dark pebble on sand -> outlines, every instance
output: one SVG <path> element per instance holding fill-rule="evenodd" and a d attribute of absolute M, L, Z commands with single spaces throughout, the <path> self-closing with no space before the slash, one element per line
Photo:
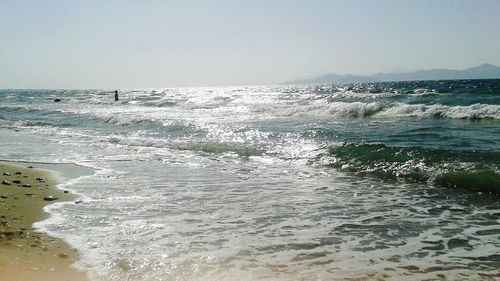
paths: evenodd
<path fill-rule="evenodd" d="M 11 182 L 18 184 L 22 183 L 21 182 L 20 180 L 14 180 Z"/>
<path fill-rule="evenodd" d="M 32 166 L 27 166 L 27 168 L 31 168 L 30 169 L 34 167 Z"/>
<path fill-rule="evenodd" d="M 17 237 L 21 234 L 23 234 L 19 231 L 0 231 L 0 238 L 7 239 L 7 240 L 11 240 Z"/>
<path fill-rule="evenodd" d="M 23 184 L 22 187 L 27 187 L 28 188 L 32 186 L 29 184 Z"/>
<path fill-rule="evenodd" d="M 69 193 L 70 192 L 66 190 L 62 191 L 65 193 Z"/>
<path fill-rule="evenodd" d="M 21 175 L 23 173 L 19 172 L 15 172 L 16 175 Z"/>
<path fill-rule="evenodd" d="M 58 198 L 51 196 L 45 196 L 44 199 L 44 201 L 53 201 L 58 199 Z"/>
<path fill-rule="evenodd" d="M 10 176 L 12 174 L 5 172 L 2 174 L 5 176 Z"/>
<path fill-rule="evenodd" d="M 7 195 L 1 195 L 0 198 L 5 199 L 9 198 L 8 197 Z"/>
<path fill-rule="evenodd" d="M 10 182 L 3 180 L 2 183 L 4 185 L 10 185 Z"/>

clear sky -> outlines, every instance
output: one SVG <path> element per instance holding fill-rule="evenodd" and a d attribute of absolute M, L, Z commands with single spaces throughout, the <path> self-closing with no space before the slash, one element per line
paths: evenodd
<path fill-rule="evenodd" d="M 0 0 L 0 88 L 144 88 L 190 86 L 255 85 L 280 83 L 284 81 L 329 73 L 371 74 L 399 69 L 466 68 L 484 63 L 500 64 L 500 0 L 399 0 L 389 1 L 367 0 L 322 1 L 318 0 L 247 0 L 233 1 L 201 0 L 197 1 L 139 0 Z"/>

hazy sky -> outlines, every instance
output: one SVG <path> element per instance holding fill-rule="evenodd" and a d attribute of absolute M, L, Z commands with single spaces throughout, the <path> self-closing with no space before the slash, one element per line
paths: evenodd
<path fill-rule="evenodd" d="M 59 0 L 0 0 L 0 88 L 149 88 L 158 87 L 274 84 L 288 80 L 330 73 L 370 74 L 398 69 L 465 68 L 485 63 L 500 65 L 500 0 L 458 0 L 378 1 L 260 0 L 220 1 L 205 0 L 153 1 Z"/>

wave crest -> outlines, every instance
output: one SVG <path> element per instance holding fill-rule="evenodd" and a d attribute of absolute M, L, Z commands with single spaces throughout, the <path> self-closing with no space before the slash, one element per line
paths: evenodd
<path fill-rule="evenodd" d="M 329 114 L 339 117 L 356 118 L 375 117 L 379 118 L 383 117 L 387 118 L 398 117 L 442 118 L 479 120 L 482 119 L 500 119 L 500 105 L 479 104 L 475 104 L 467 106 L 450 106 L 437 104 L 433 105 L 399 103 L 389 104 L 385 104 L 374 102 L 370 103 L 356 102 L 347 103 L 343 102 L 337 102 L 329 104 Z"/>
<path fill-rule="evenodd" d="M 285 116 L 312 116 L 325 117 L 332 116 L 340 118 L 385 118 L 406 117 L 429 118 L 469 119 L 471 120 L 492 119 L 500 119 L 500 105 L 482 104 L 476 104 L 465 106 L 450 106 L 439 104 L 428 105 L 424 104 L 390 103 L 371 102 L 367 103 L 366 102 L 325 102 L 312 104 L 292 106 L 288 105 L 265 107 L 260 106 L 253 109 L 254 112 L 261 113 L 268 111 L 275 112 L 275 114 Z"/>
<path fill-rule="evenodd" d="M 265 153 L 258 149 L 250 147 L 232 144 L 224 143 L 206 142 L 208 143 L 192 143 L 178 146 L 177 149 L 182 150 L 188 150 L 213 154 L 234 153 L 238 155 L 244 157 L 257 156 L 261 156 Z"/>
<path fill-rule="evenodd" d="M 352 117 L 357 118 L 368 117 L 373 115 L 383 110 L 384 109 L 384 105 L 376 102 L 368 103 L 357 102 L 347 103 L 340 102 L 330 103 L 330 108 L 329 113 L 335 116 L 342 117 Z"/>
<path fill-rule="evenodd" d="M 500 194 L 500 152 L 462 152 L 442 150 L 430 150 L 418 148 L 405 148 L 391 147 L 381 144 L 346 144 L 339 146 L 334 146 L 329 148 L 327 155 L 322 155 L 319 160 L 324 165 L 361 175 L 373 176 L 387 180 L 399 180 L 411 182 L 426 182 L 437 186 L 462 188 L 477 191 L 491 192 Z"/>
<path fill-rule="evenodd" d="M 462 119 L 500 119 L 500 105 L 476 104 L 465 106 L 450 106 L 435 104 L 437 105 L 409 104 L 400 103 L 389 107 L 379 114 L 382 116 L 392 117 L 396 116 L 423 117 L 439 118 Z"/>
<path fill-rule="evenodd" d="M 138 116 L 129 116 L 117 114 L 109 114 L 100 118 L 105 123 L 123 126 L 139 124 L 145 122 L 152 122 L 155 121 L 150 118 Z"/>

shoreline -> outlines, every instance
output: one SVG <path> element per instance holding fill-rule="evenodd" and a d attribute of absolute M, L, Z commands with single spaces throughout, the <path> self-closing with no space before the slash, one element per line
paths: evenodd
<path fill-rule="evenodd" d="M 70 266 L 79 259 L 78 253 L 63 241 L 38 232 L 32 228 L 33 223 L 46 219 L 48 215 L 42 210 L 45 206 L 55 202 L 68 201 L 74 200 L 75 197 L 66 191 L 60 190 L 55 187 L 59 182 L 51 173 L 43 169 L 25 167 L 0 161 L 0 276 L 0 280 L 22 280 L 61 281 L 65 280 L 88 281 L 86 274 Z"/>

